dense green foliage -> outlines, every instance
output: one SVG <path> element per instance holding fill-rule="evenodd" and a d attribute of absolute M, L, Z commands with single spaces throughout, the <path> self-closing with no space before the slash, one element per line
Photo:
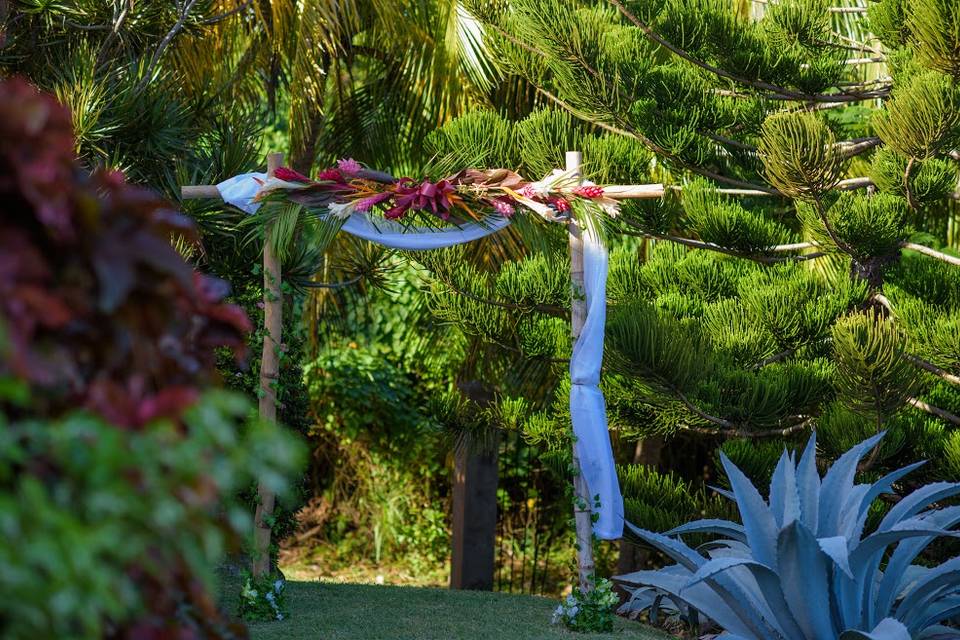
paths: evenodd
<path fill-rule="evenodd" d="M 862 467 L 874 475 L 920 455 L 934 460 L 917 479 L 948 478 L 960 404 L 955 353 L 957 281 L 956 208 L 950 201 L 956 182 L 957 93 L 951 52 L 957 8 L 948 3 L 875 2 L 868 14 L 838 17 L 820 0 L 790 0 L 759 8 L 748 18 L 726 2 L 648 2 L 644 0 L 516 0 L 502 3 L 468 2 L 503 73 L 521 78 L 554 99 L 554 110 L 511 123 L 489 113 L 470 115 L 433 137 L 438 147 L 462 161 L 515 166 L 534 177 L 561 164 L 564 149 L 584 151 L 584 176 L 599 183 L 666 182 L 662 200 L 628 205 L 606 231 L 612 246 L 605 388 L 617 441 L 667 439 L 656 474 L 675 469 L 687 482 L 718 477 L 716 450 L 721 449 L 759 481 L 769 477 L 783 443 L 815 426 L 825 458 L 835 458 L 854 443 L 883 429 L 890 434 Z M 499 344 L 511 344 L 533 360 L 565 358 L 564 321 L 549 316 L 565 299 L 562 237 L 552 249 L 535 248 L 523 263 L 504 265 L 496 277 L 474 273 L 459 265 L 435 268 L 450 287 L 441 294 L 442 312 Z M 690 507 L 683 500 L 671 516 L 657 511 L 662 488 L 679 482 L 665 474 L 661 482 L 634 483 L 627 468 L 624 483 L 643 492 L 627 496 L 628 517 L 652 528 L 687 516 Z M 564 451 L 563 372 L 557 368 L 558 403 L 528 420 L 524 430 L 531 439 Z M 848 58 L 862 51 L 886 64 L 887 77 Z M 514 273 L 523 274 L 523 290 L 502 282 Z M 883 44 L 869 41 L 873 24 Z M 477 298 L 507 305 L 483 305 Z"/>
<path fill-rule="evenodd" d="M 9 638 L 66 637 L 86 638 L 235 637 L 244 632 L 220 616 L 210 597 L 213 569 L 227 550 L 237 550 L 251 530 L 250 516 L 231 496 L 257 476 L 280 492 L 300 449 L 289 436 L 250 420 L 249 405 L 242 397 L 205 390 L 216 382 L 215 350 L 229 346 L 242 355 L 249 321 L 240 308 L 222 301 L 228 290 L 226 283 L 195 271 L 170 244 L 172 234 L 190 242 L 196 232 L 189 220 L 167 209 L 155 195 L 127 184 L 118 174 L 87 174 L 75 159 L 69 113 L 51 97 L 18 80 L 0 82 L 0 169 L 6 177 L 0 187 L 5 210 L 0 229 L 5 264 L 0 276 L 0 409 L 0 489 L 3 569 L 0 573 L 0 633 Z"/>

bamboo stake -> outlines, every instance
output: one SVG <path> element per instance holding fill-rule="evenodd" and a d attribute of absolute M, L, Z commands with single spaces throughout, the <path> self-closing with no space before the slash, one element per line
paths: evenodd
<path fill-rule="evenodd" d="M 259 381 L 260 388 L 259 409 L 260 418 L 269 424 L 275 424 L 277 411 L 276 385 L 279 379 L 279 358 L 282 341 L 282 300 L 280 263 L 273 249 L 271 228 L 265 230 L 263 250 L 264 304 L 264 334 Z M 254 553 L 252 571 L 254 577 L 261 578 L 270 574 L 271 521 L 276 501 L 275 493 L 261 481 L 258 485 L 258 501 L 254 521 Z M 272 177 L 277 168 L 283 165 L 283 153 L 272 153 L 267 155 L 267 176 Z"/>
<path fill-rule="evenodd" d="M 574 484 L 574 506 L 579 582 L 582 591 L 586 592 L 592 589 L 592 579 L 595 571 L 593 551 L 592 514 L 590 493 L 583 476 L 579 459 L 574 445 L 573 454 Z M 574 220 L 568 223 L 568 232 L 572 291 L 571 302 L 571 332 L 574 345 L 581 334 L 586 318 L 586 306 L 585 293 L 582 230 Z M 583 154 L 577 151 L 567 151 L 566 156 L 566 170 L 571 173 L 579 180 Z"/>

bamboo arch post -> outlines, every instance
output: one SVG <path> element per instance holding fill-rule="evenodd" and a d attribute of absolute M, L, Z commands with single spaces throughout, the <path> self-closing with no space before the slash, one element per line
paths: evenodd
<path fill-rule="evenodd" d="M 585 593 L 593 588 L 593 580 L 595 569 L 593 549 L 592 512 L 592 500 L 581 467 L 574 442 L 573 451 L 574 518 L 575 522 L 578 573 L 580 589 Z M 567 224 L 568 234 L 571 281 L 571 334 L 574 345 L 581 334 L 586 318 L 586 310 L 582 229 L 574 219 Z M 572 173 L 579 183 L 582 154 L 577 151 L 567 151 L 565 158 L 567 171 Z"/>
<path fill-rule="evenodd" d="M 267 227 L 264 233 L 263 256 L 263 274 L 264 330 L 259 381 L 259 412 L 261 420 L 275 425 L 277 413 L 277 386 L 279 379 L 279 362 L 282 345 L 282 275 L 280 262 L 275 253 L 271 227 Z M 252 572 L 255 579 L 270 575 L 271 524 L 276 500 L 276 494 L 260 480 L 257 490 L 258 501 L 254 521 L 254 554 Z M 270 153 L 267 157 L 267 178 L 272 177 L 277 169 L 283 166 L 283 153 Z"/>
<path fill-rule="evenodd" d="M 275 424 L 277 413 L 277 384 L 279 377 L 279 364 L 282 341 L 282 314 L 281 265 L 274 251 L 270 228 L 265 229 L 263 249 L 263 278 L 264 332 L 259 380 L 259 417 L 269 424 Z M 261 480 L 257 488 L 257 505 L 254 520 L 254 555 L 252 559 L 252 572 L 255 579 L 269 576 L 271 567 L 270 551 L 271 539 L 271 523 L 276 501 L 276 494 Z M 223 199 L 216 185 L 189 185 L 181 187 L 181 198 L 186 199 Z M 284 154 L 271 152 L 267 157 L 267 176 L 272 177 L 277 169 L 283 166 Z"/>

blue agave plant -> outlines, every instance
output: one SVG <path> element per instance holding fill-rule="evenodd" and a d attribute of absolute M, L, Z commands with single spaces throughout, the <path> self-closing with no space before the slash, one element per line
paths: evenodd
<path fill-rule="evenodd" d="M 781 639 L 786 640 L 895 640 L 960 638 L 960 631 L 941 624 L 960 613 L 960 556 L 931 569 L 913 563 L 917 557 L 936 537 L 959 535 L 950 530 L 960 522 L 960 507 L 930 508 L 931 504 L 960 493 L 960 483 L 933 483 L 916 490 L 895 504 L 872 533 L 863 536 L 870 504 L 923 462 L 894 471 L 873 484 L 854 484 L 858 462 L 882 439 L 882 433 L 852 448 L 837 460 L 822 479 L 816 470 L 814 433 L 798 463 L 785 451 L 773 474 L 767 502 L 731 460 L 720 454 L 733 491 L 720 491 L 737 504 L 743 524 L 722 520 L 699 520 L 660 535 L 628 525 L 637 536 L 678 563 L 657 571 L 641 571 L 614 578 L 633 594 L 625 610 L 668 609 L 690 615 L 702 614 L 724 629 L 723 640 Z M 720 538 L 695 550 L 683 543 L 680 536 L 695 533 L 717 534 Z"/>

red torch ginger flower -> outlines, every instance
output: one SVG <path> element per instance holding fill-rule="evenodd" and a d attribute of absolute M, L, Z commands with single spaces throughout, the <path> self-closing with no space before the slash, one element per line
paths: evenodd
<path fill-rule="evenodd" d="M 287 167 L 279 167 L 274 172 L 274 177 L 280 180 L 291 182 L 299 182 L 306 183 L 310 182 L 310 179 L 302 174 L 294 170 Z"/>
<path fill-rule="evenodd" d="M 409 209 L 420 210 L 430 209 L 432 213 L 445 220 L 449 219 L 449 212 L 451 205 L 449 197 L 455 190 L 454 186 L 447 180 L 442 180 L 436 183 L 425 180 L 419 185 L 409 178 L 403 178 L 395 184 L 394 206 L 386 212 L 385 217 L 392 219 L 402 218 Z"/>
<path fill-rule="evenodd" d="M 317 178 L 318 181 L 323 181 L 344 183 L 345 179 L 339 170 L 335 168 L 329 168 L 318 173 Z"/>
<path fill-rule="evenodd" d="M 578 186 L 571 191 L 575 195 L 582 197 L 594 199 L 603 197 L 604 192 L 602 187 L 594 185 L 586 185 L 582 186 Z"/>
<path fill-rule="evenodd" d="M 553 207 L 560 213 L 568 212 L 570 209 L 570 205 L 564 198 L 560 197 L 550 197 L 548 200 L 549 204 Z"/>

